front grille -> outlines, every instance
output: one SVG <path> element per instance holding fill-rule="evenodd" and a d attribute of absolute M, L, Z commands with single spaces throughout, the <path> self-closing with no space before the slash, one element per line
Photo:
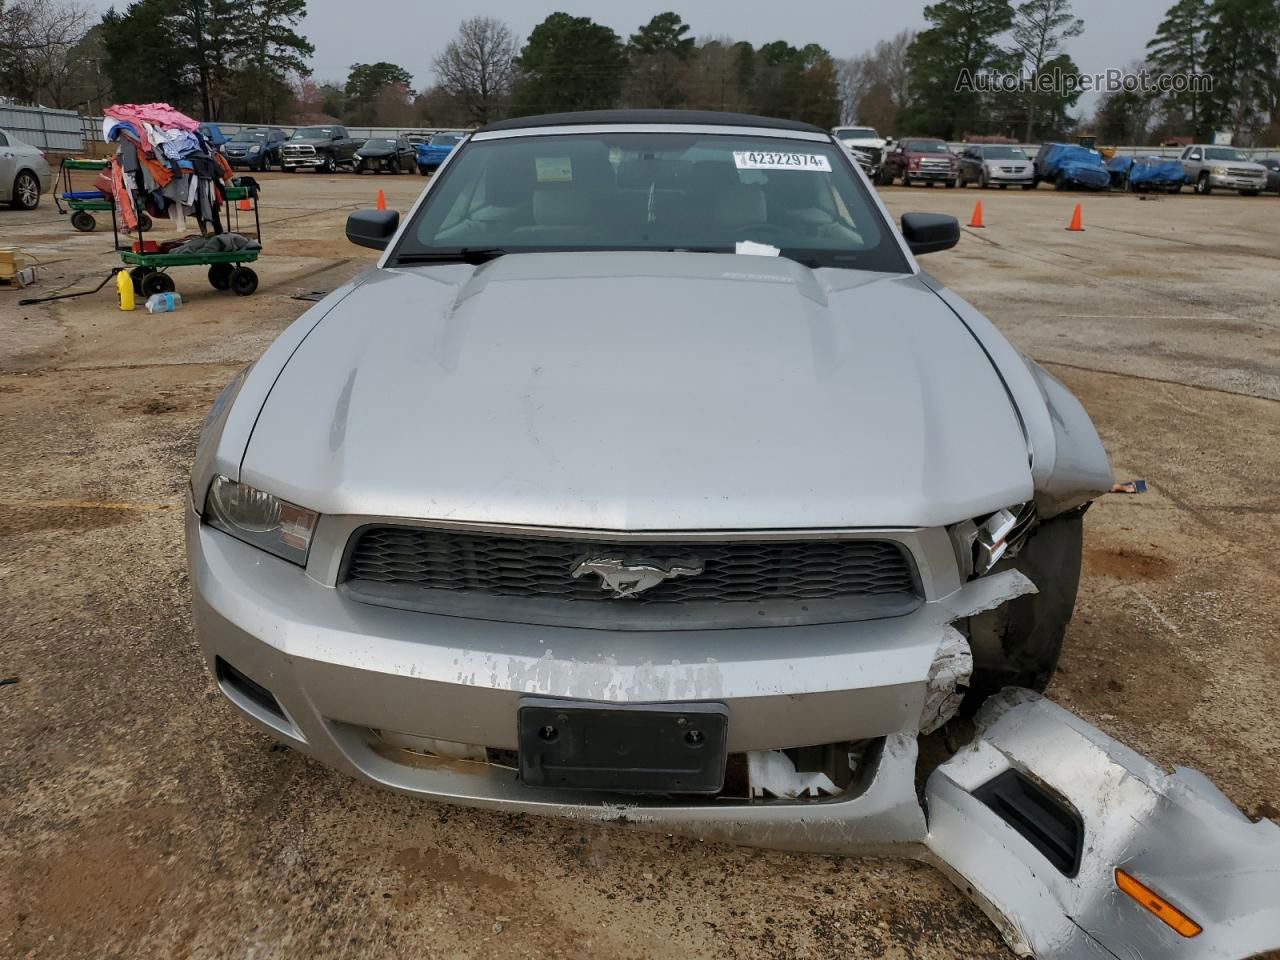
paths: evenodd
<path fill-rule="evenodd" d="M 283 147 L 284 153 L 289 156 L 294 157 L 312 156 L 316 153 L 315 146 L 307 144 L 302 144 L 298 145 L 287 145 Z"/>
<path fill-rule="evenodd" d="M 596 575 L 571 576 L 576 563 L 588 558 L 619 557 L 628 562 L 694 560 L 704 565 L 702 574 L 671 578 L 628 600 L 625 604 L 738 603 L 826 600 L 887 596 L 916 596 L 913 566 L 902 545 L 892 540 L 844 539 L 635 542 L 506 535 L 413 527 L 377 526 L 356 532 L 345 572 L 349 582 L 403 585 L 434 591 L 468 592 L 489 596 L 591 603 L 613 599 Z"/>
<path fill-rule="evenodd" d="M 920 161 L 920 167 L 938 170 L 945 170 L 950 168 L 950 162 L 944 159 L 939 159 L 925 158 Z"/>
<path fill-rule="evenodd" d="M 1265 175 L 1258 171 L 1245 168 L 1228 168 L 1227 172 L 1229 176 L 1251 179 L 1260 179 Z"/>

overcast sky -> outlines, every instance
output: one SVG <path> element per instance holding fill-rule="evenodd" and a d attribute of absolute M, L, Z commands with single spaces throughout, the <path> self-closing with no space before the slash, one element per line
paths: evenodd
<path fill-rule="evenodd" d="M 432 84 L 431 59 L 450 41 L 462 19 L 482 13 L 508 22 L 522 42 L 534 26 L 555 10 L 591 17 L 615 30 L 624 39 L 652 15 L 673 8 L 699 37 L 724 35 L 757 45 L 780 39 L 797 46 L 817 41 L 838 58 L 855 55 L 906 28 L 922 28 L 925 0 L 803 0 L 777 3 L 741 0 L 658 0 L 653 7 L 616 2 L 569 2 L 531 3 L 526 0 L 490 0 L 486 5 L 470 0 L 377 0 L 353 3 L 349 0 L 308 0 L 308 13 L 301 30 L 317 48 L 312 64 L 316 81 L 344 81 L 352 63 L 386 61 L 399 64 L 414 75 L 414 86 L 420 89 Z M 1084 73 L 1124 67 L 1140 56 L 1171 0 L 1074 0 L 1075 13 L 1085 20 L 1085 34 L 1069 43 L 1068 51 Z M 94 0 L 96 6 L 106 10 L 112 0 Z M 127 6 L 127 0 L 114 0 L 118 9 Z"/>

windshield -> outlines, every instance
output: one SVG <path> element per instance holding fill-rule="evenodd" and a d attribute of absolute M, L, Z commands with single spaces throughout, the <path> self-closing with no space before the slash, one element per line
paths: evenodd
<path fill-rule="evenodd" d="M 907 152 L 928 153 L 945 153 L 949 152 L 946 145 L 943 141 L 935 140 L 909 140 L 904 142 L 903 147 Z"/>
<path fill-rule="evenodd" d="M 838 138 L 842 140 L 857 139 L 879 139 L 876 131 L 872 128 L 842 128 L 837 133 Z"/>
<path fill-rule="evenodd" d="M 1205 151 L 1205 156 L 1207 160 L 1230 161 L 1247 161 L 1248 158 L 1240 151 L 1234 148 L 1220 147 L 1207 147 Z"/>
<path fill-rule="evenodd" d="M 461 135 L 451 134 L 439 134 L 432 136 L 429 142 L 430 146 L 452 146 L 457 144 L 461 138 Z"/>
<path fill-rule="evenodd" d="M 387 139 L 371 139 L 364 142 L 361 149 L 374 148 L 389 148 L 394 146 L 394 141 Z"/>
<path fill-rule="evenodd" d="M 234 140 L 238 142 L 266 142 L 266 134 L 259 132 L 246 132 L 242 131 L 234 136 Z"/>
<path fill-rule="evenodd" d="M 986 159 L 995 159 L 1002 160 L 1009 159 L 1026 160 L 1027 156 L 1021 148 L 1006 146 L 986 146 L 981 148 L 982 156 Z"/>
<path fill-rule="evenodd" d="M 790 257 L 812 265 L 903 272 L 910 269 L 890 230 L 854 174 L 848 156 L 833 144 L 762 136 L 664 132 L 532 136 L 470 142 L 462 146 L 409 225 L 393 257 L 398 264 L 464 257 L 464 253 L 619 250 L 688 250 L 719 253 L 756 252 Z"/>
<path fill-rule="evenodd" d="M 296 130 L 290 139 L 296 140 L 305 139 L 331 139 L 335 129 L 331 127 L 304 127 Z"/>

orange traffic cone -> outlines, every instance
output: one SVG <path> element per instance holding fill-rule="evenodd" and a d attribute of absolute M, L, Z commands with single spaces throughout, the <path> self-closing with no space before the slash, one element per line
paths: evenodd
<path fill-rule="evenodd" d="M 1074 210 L 1069 226 L 1066 228 L 1068 231 L 1079 232 L 1084 230 L 1082 223 L 1082 212 L 1081 203 L 1076 203 Z"/>
<path fill-rule="evenodd" d="M 247 196 L 239 200 L 238 209 L 244 211 L 252 211 L 252 206 Z"/>
<path fill-rule="evenodd" d="M 376 209 L 381 210 L 386 210 L 386 202 L 384 192 L 381 188 L 377 191 L 376 204 Z"/>
<path fill-rule="evenodd" d="M 972 228 L 984 228 L 982 212 L 982 203 L 979 199 L 975 205 L 971 219 L 968 226 Z"/>

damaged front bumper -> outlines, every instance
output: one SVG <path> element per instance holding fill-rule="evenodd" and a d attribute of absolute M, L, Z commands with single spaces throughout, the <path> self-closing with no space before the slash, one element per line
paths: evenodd
<path fill-rule="evenodd" d="M 1249 958 L 1280 946 L 1280 828 L 1268 821 L 1252 822 L 1200 773 L 1181 767 L 1170 773 L 1052 702 L 1028 691 L 1008 689 L 982 706 L 976 739 L 929 775 L 925 793 L 928 822 L 925 858 L 944 872 L 988 914 L 1017 954 L 1042 958 Z M 1123 876 L 1138 881 L 1136 896 L 1122 890 Z"/>
<path fill-rule="evenodd" d="M 918 795 L 918 736 L 952 717 L 972 665 L 967 642 L 953 624 L 1035 589 L 1013 569 L 973 581 L 901 618 L 852 624 L 682 633 L 666 651 L 663 636 L 634 633 L 602 655 L 600 633 L 413 614 L 348 601 L 292 566 L 204 526 L 188 511 L 188 551 L 199 636 L 223 694 L 262 730 L 342 771 L 393 790 L 484 808 L 634 825 L 640 828 L 771 848 L 844 855 L 897 855 L 927 861 L 944 872 L 991 917 L 1016 953 L 1047 958 L 1248 957 L 1280 946 L 1280 828 L 1247 820 L 1201 774 L 1181 769 L 1171 775 L 1037 694 L 1009 689 L 984 705 L 975 739 L 932 772 Z M 740 798 L 639 797 L 527 786 L 515 773 L 515 716 L 526 695 L 616 703 L 709 701 L 727 706 L 729 755 L 743 758 L 749 790 Z M 790 745 L 847 742 L 860 744 L 838 785 L 792 763 Z M 681 664 L 678 649 L 723 642 L 722 656 Z M 1151 907 L 1153 896 L 1195 927 L 1179 931 Z M 1120 888 L 1117 870 L 1141 884 L 1138 899 Z"/>

